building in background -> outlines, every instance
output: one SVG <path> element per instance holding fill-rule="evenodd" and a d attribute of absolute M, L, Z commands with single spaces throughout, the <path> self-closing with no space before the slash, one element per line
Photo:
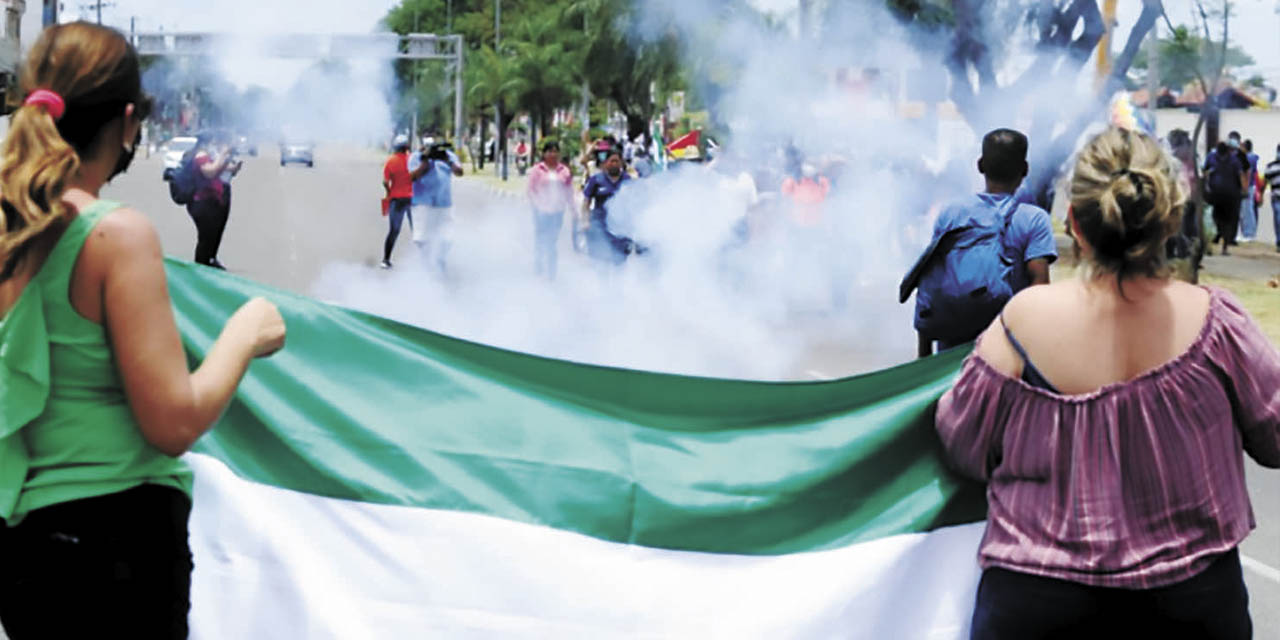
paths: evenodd
<path fill-rule="evenodd" d="M 20 99 L 17 95 L 17 70 L 22 51 L 20 36 L 22 19 L 26 4 L 24 0 L 0 0 L 0 8 L 3 8 L 3 30 L 0 34 L 0 88 L 3 92 L 3 113 L 8 114 L 16 107 Z"/>

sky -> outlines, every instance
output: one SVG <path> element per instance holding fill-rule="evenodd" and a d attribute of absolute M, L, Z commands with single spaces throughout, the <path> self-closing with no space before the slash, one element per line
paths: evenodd
<path fill-rule="evenodd" d="M 207 31 L 319 33 L 370 32 L 390 8 L 399 3 L 395 0 L 114 0 L 114 5 L 103 9 L 104 22 L 128 31 L 131 17 L 136 16 L 138 31 Z M 1256 71 L 1280 85 L 1280 8 L 1280 0 L 1234 0 L 1236 17 L 1231 21 L 1231 38 L 1258 62 Z M 265 84 L 281 75 L 281 71 L 300 66 L 295 62 L 278 61 L 266 64 L 259 70 L 247 65 L 242 77 L 230 79 L 238 84 Z M 1165 0 L 1166 9 L 1175 24 L 1193 23 L 1192 0 Z M 1117 20 L 1122 31 L 1126 31 L 1137 19 L 1141 3 L 1137 0 L 1120 0 Z M 799 0 L 749 0 L 760 8 L 785 14 L 795 10 Z M 94 18 L 94 12 L 79 10 L 80 6 L 90 4 L 89 0 L 65 0 L 63 19 Z M 29 0 L 23 33 L 38 33 L 40 0 Z M 1218 0 L 1208 0 L 1209 4 L 1218 4 Z"/>
<path fill-rule="evenodd" d="M 166 31 L 253 33 L 367 33 L 373 31 L 387 11 L 398 4 L 398 0 L 112 0 L 112 5 L 102 9 L 103 22 L 126 32 L 130 30 L 131 18 L 136 18 L 135 26 L 138 32 Z M 234 61 L 223 65 L 228 80 L 242 88 L 254 85 L 269 87 L 288 86 L 307 65 L 306 61 L 256 58 L 252 60 Z M 92 4 L 92 0 L 63 0 L 64 10 L 59 20 L 96 19 L 96 11 L 79 8 Z M 41 0 L 28 0 L 22 31 L 24 35 L 39 33 Z M 24 46 L 28 46 L 35 38 L 24 37 Z"/>
<path fill-rule="evenodd" d="M 1245 50 L 1257 63 L 1254 71 L 1268 78 L 1273 85 L 1280 85 L 1280 0 L 1233 0 L 1234 15 L 1229 25 L 1229 38 L 1231 42 Z M 1174 25 L 1185 24 L 1189 26 L 1200 24 L 1199 14 L 1193 13 L 1194 2 L 1190 0 L 1164 0 L 1166 11 Z M 1135 0 L 1121 0 L 1117 20 L 1126 30 L 1135 22 L 1141 10 L 1140 3 Z M 1221 20 L 1209 24 L 1215 39 L 1220 34 Z M 1158 25 L 1162 35 L 1168 35 L 1162 19 Z M 1205 4 L 1210 6 L 1221 4 L 1216 0 L 1211 0 Z"/>
<path fill-rule="evenodd" d="M 1232 0 L 1234 15 L 1230 25 L 1230 38 L 1252 56 L 1258 64 L 1258 71 L 1274 84 L 1280 85 L 1280 9 L 1280 0 Z M 1174 24 L 1194 24 L 1198 19 L 1192 12 L 1193 0 L 1164 0 L 1166 11 Z M 1137 0 L 1119 0 L 1117 20 L 1119 28 L 1125 34 L 1136 21 L 1141 11 L 1141 2 Z M 784 14 L 795 11 L 799 0 L 748 0 L 758 8 Z M 1221 5 L 1221 0 L 1207 0 L 1206 6 Z M 1220 24 L 1212 25 L 1216 35 Z M 1162 33 L 1167 32 L 1161 20 Z"/>

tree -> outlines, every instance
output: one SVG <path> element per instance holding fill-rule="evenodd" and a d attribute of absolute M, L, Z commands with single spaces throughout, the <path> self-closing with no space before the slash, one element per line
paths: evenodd
<path fill-rule="evenodd" d="M 483 47 L 472 55 L 467 70 L 468 99 L 471 103 L 495 107 L 501 118 L 497 121 L 499 152 L 504 150 L 506 131 L 515 114 L 504 107 L 514 100 L 520 87 L 519 69 L 515 61 L 509 57 L 496 52 L 490 47 Z M 480 149 L 483 157 L 484 141 L 484 118 L 482 115 Z"/>
<path fill-rule="evenodd" d="M 582 58 L 579 51 L 574 51 L 561 22 L 561 11 L 549 4 L 542 12 L 524 17 L 517 26 L 515 41 L 512 46 L 515 56 L 516 75 L 515 92 L 518 106 L 530 112 L 535 124 L 531 146 L 537 147 L 537 128 L 546 131 L 550 128 L 550 117 L 556 108 L 572 103 L 581 78 Z"/>
<path fill-rule="evenodd" d="M 1158 77 L 1165 86 L 1180 88 L 1190 84 L 1197 79 L 1197 75 L 1213 75 L 1216 56 L 1207 53 L 1220 50 L 1221 43 L 1206 39 L 1198 35 L 1190 28 L 1185 25 L 1180 25 L 1172 29 L 1171 37 L 1159 39 L 1157 43 L 1159 64 Z M 1225 64 L 1229 69 L 1254 65 L 1254 59 L 1241 49 L 1234 46 L 1227 46 Z M 1135 58 L 1133 69 L 1148 71 L 1147 53 L 1143 51 Z"/>
<path fill-rule="evenodd" d="M 657 111 L 654 89 L 662 90 L 679 81 L 681 69 L 679 38 L 673 29 L 659 38 L 638 38 L 632 32 L 638 13 L 645 10 L 643 3 L 632 3 L 625 0 L 574 0 L 566 7 L 566 16 L 578 20 L 585 32 L 585 76 L 594 94 L 609 98 L 627 119 L 628 137 L 635 137 L 647 131 L 649 122 Z"/>
<path fill-rule="evenodd" d="M 951 36 L 945 63 L 951 78 L 951 99 L 974 131 L 981 132 L 1014 120 L 1013 107 L 1023 101 L 1009 99 L 1011 95 L 1028 98 L 1033 106 L 1029 137 L 1046 143 L 1033 145 L 1031 156 L 1032 172 L 1027 181 L 1042 206 L 1050 205 L 1048 195 L 1057 174 L 1070 155 L 1082 130 L 1101 116 L 1115 91 L 1121 87 L 1142 43 L 1164 10 L 1161 0 L 1143 0 L 1141 14 L 1093 100 L 1076 112 L 1062 112 L 1060 96 L 1044 87 L 1063 86 L 1077 76 L 1107 30 L 1096 0 L 1029 0 L 1014 3 L 1022 8 L 1022 24 L 1034 37 L 1036 54 L 1029 67 L 1017 78 L 1002 87 L 996 78 L 996 52 L 982 34 L 996 9 L 980 0 L 952 0 L 949 13 L 942 5 L 920 0 L 888 0 L 889 9 L 897 18 L 931 39 L 945 34 Z M 1067 124 L 1058 135 L 1052 135 L 1061 122 Z"/>

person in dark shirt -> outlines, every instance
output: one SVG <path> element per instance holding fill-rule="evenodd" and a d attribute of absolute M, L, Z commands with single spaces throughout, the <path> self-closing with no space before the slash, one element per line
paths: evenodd
<path fill-rule="evenodd" d="M 635 244 L 628 238 L 616 235 L 609 230 L 607 204 L 631 178 L 623 169 L 622 152 L 617 146 L 612 146 L 606 154 L 602 170 L 588 179 L 583 192 L 584 197 L 582 215 L 579 225 L 585 232 L 589 257 L 606 263 L 621 264 L 635 249 Z"/>
<path fill-rule="evenodd" d="M 1217 232 L 1213 242 L 1222 241 L 1222 255 L 1229 255 L 1228 246 L 1234 244 L 1239 222 L 1241 201 L 1245 192 L 1245 163 L 1241 162 L 1240 154 L 1230 147 L 1229 143 L 1220 141 L 1217 146 L 1207 157 L 1204 168 L 1206 172 L 1206 200 L 1213 208 L 1213 217 Z"/>

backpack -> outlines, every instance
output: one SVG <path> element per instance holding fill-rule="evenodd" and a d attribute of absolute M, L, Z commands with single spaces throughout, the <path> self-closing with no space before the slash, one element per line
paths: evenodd
<path fill-rule="evenodd" d="M 926 249 L 900 286 L 900 302 L 904 302 L 916 288 L 915 328 L 927 337 L 953 344 L 972 340 L 988 327 L 1014 293 L 1011 281 L 1015 260 L 1005 255 L 1004 239 L 1017 206 L 1016 198 L 1011 195 L 1000 205 L 993 224 L 985 225 L 972 221 L 968 224 L 946 231 Z"/>
<path fill-rule="evenodd" d="M 170 195 L 173 202 L 179 205 L 186 205 L 192 202 L 198 186 L 198 176 L 194 161 L 195 152 L 193 148 L 184 154 L 180 166 L 170 174 L 169 183 Z"/>

